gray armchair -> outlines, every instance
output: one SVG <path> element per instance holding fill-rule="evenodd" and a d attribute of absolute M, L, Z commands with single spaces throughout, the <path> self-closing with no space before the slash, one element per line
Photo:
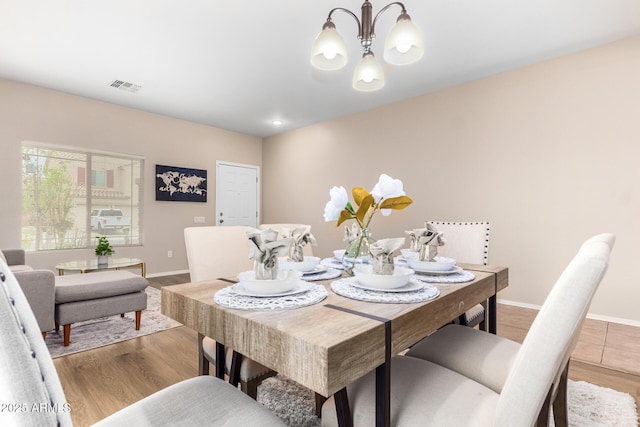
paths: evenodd
<path fill-rule="evenodd" d="M 49 331 L 55 328 L 54 314 L 55 308 L 55 276 L 53 272 L 48 270 L 34 270 L 26 264 L 25 250 L 21 249 L 3 249 L 2 252 L 10 269 L 14 274 L 24 293 L 28 301 L 35 316 L 43 336 Z"/>

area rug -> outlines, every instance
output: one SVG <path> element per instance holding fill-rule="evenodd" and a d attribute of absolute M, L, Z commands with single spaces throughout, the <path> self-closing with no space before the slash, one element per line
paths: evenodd
<path fill-rule="evenodd" d="M 62 327 L 59 332 L 53 331 L 47 333 L 45 341 L 52 357 L 55 358 L 131 339 L 182 325 L 181 324 L 161 314 L 160 307 L 161 291 L 152 287 L 148 287 L 144 290 L 148 294 L 147 307 L 142 313 L 140 330 L 135 330 L 135 313 L 125 313 L 124 317 L 118 315 L 82 322 L 75 323 L 71 325 L 70 346 L 63 347 L 63 340 Z"/>
<path fill-rule="evenodd" d="M 568 391 L 569 425 L 573 427 L 638 427 L 636 404 L 631 395 L 607 388 L 601 387 L 582 381 L 576 382 L 569 380 Z M 258 389 L 258 401 L 275 413 L 290 427 L 313 427 L 321 425 L 320 421 L 315 415 L 314 407 L 315 403 L 314 393 L 283 376 L 280 375 L 266 379 Z"/>

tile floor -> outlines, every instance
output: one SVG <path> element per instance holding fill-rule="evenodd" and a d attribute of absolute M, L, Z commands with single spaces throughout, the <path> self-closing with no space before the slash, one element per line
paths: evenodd
<path fill-rule="evenodd" d="M 640 374 L 640 328 L 636 327 L 603 321 L 586 319 L 581 332 L 580 337 L 571 359 L 599 365 L 629 373 Z M 498 335 L 504 336 L 521 343 L 538 311 L 535 310 L 502 304 L 498 304 Z"/>

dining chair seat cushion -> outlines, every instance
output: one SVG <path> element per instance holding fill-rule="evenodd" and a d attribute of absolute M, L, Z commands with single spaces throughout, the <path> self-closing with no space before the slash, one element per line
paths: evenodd
<path fill-rule="evenodd" d="M 227 383 L 213 376 L 200 376 L 177 383 L 151 395 L 119 411 L 95 424 L 99 427 L 116 426 L 185 426 L 185 427 L 210 425 L 223 426 L 285 426 L 283 422 L 269 410 Z"/>
<path fill-rule="evenodd" d="M 240 381 L 244 382 L 248 382 L 252 380 L 263 376 L 272 371 L 263 365 L 251 359 L 244 357 L 240 369 Z M 205 337 L 202 343 L 204 356 L 215 365 L 216 357 L 216 341 L 209 337 Z M 233 351 L 231 348 L 226 348 L 225 365 L 227 373 L 230 371 Z"/>
<path fill-rule="evenodd" d="M 391 425 L 399 427 L 408 426 L 493 426 L 495 412 L 499 395 L 492 390 L 451 370 L 421 359 L 403 356 L 397 356 L 391 359 Z M 347 387 L 348 402 L 352 414 L 354 426 L 375 426 L 375 371 L 366 375 Z M 338 426 L 334 399 L 330 398 L 322 408 L 322 426 Z"/>
<path fill-rule="evenodd" d="M 517 342 L 483 331 L 454 324 L 450 324 L 438 330 L 415 345 L 407 352 L 405 356 L 415 357 L 427 360 L 457 372 L 486 386 L 496 392 L 500 393 L 521 346 Z"/>

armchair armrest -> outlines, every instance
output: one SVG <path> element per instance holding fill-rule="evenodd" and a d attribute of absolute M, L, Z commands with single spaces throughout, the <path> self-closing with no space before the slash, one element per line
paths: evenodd
<path fill-rule="evenodd" d="M 8 266 L 17 265 L 25 265 L 26 263 L 25 251 L 22 249 L 1 249 L 6 259 Z"/>
<path fill-rule="evenodd" d="M 55 308 L 55 274 L 49 270 L 34 270 L 30 271 L 14 272 L 14 274 L 23 291 L 30 305 L 42 332 L 50 331 L 55 328 L 54 314 Z"/>

